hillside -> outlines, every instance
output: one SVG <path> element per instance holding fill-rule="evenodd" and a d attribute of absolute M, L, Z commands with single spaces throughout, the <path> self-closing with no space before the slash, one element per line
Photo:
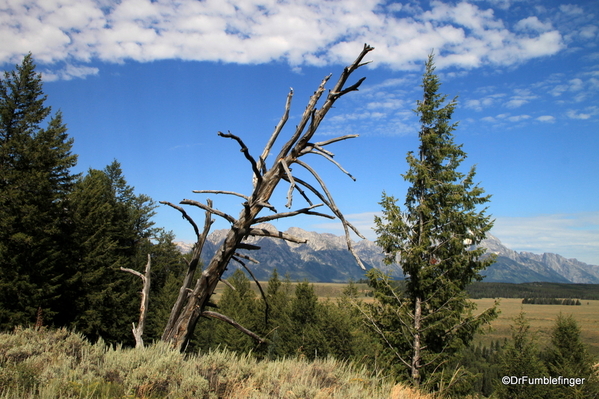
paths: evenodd
<path fill-rule="evenodd" d="M 253 237 L 245 241 L 262 248 L 257 251 L 251 251 L 251 256 L 261 263 L 252 266 L 252 270 L 258 280 L 267 280 L 275 266 L 280 275 L 288 274 L 290 279 L 294 281 L 307 280 L 313 282 L 345 282 L 351 279 L 357 280 L 364 277 L 364 273 L 358 266 L 346 247 L 345 238 L 328 233 L 308 232 L 299 228 L 290 228 L 285 232 L 307 240 L 307 244 L 297 244 L 277 239 L 262 237 Z M 553 253 L 535 254 L 528 252 L 516 252 L 504 246 L 498 238 L 491 235 L 480 245 L 497 255 L 496 263 L 483 272 L 485 282 L 521 283 L 528 282 L 544 282 L 590 284 L 599 284 L 599 266 L 589 265 L 574 259 L 569 259 Z M 382 251 L 373 241 L 364 240 L 354 243 L 356 251 L 367 268 L 378 268 L 387 272 L 397 278 L 403 278 L 402 269 L 397 265 L 384 265 Z M 215 230 L 208 238 L 204 250 L 203 258 L 206 263 L 212 256 L 224 238 L 227 230 Z M 192 246 L 179 243 L 182 252 L 189 251 Z M 233 272 L 237 266 L 233 262 L 225 276 Z M 275 229 L 272 225 L 264 224 L 260 228 Z"/>

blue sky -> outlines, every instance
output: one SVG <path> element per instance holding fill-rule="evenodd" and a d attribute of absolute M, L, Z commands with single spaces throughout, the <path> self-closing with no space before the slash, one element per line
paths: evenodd
<path fill-rule="evenodd" d="M 61 109 L 79 159 L 76 173 L 105 166 L 117 158 L 129 183 L 155 200 L 177 202 L 185 197 L 204 201 L 206 196 L 190 193 L 199 189 L 218 189 L 250 193 L 251 169 L 234 141 L 216 136 L 218 131 L 229 131 L 243 138 L 253 154 L 259 154 L 283 112 L 289 87 L 295 89 L 290 119 L 281 139 L 291 133 L 309 98 L 325 75 L 333 73 L 329 88 L 366 42 L 376 48 L 366 57 L 374 62 L 358 71 L 354 78 L 367 77 L 360 90 L 342 97 L 322 125 L 318 138 L 325 139 L 356 132 L 361 137 L 331 145 L 337 160 L 358 180 L 354 182 L 325 159 L 309 159 L 325 180 L 341 211 L 371 239 L 375 238 L 371 228 L 383 190 L 403 200 L 407 186 L 399 175 L 407 170 L 406 152 L 417 149 L 418 120 L 412 110 L 421 95 L 420 81 L 426 56 L 434 49 L 442 93 L 458 97 L 456 140 L 468 154 L 464 168 L 477 164 L 477 180 L 493 198 L 488 211 L 497 219 L 492 233 L 511 249 L 538 253 L 553 252 L 599 266 L 599 22 L 599 4 L 595 1 L 520 1 L 512 0 L 445 2 L 354 0 L 240 0 L 236 1 L 58 0 L 0 0 L 0 69 L 10 69 L 31 51 L 46 82 L 44 89 L 54 110 Z M 193 232 L 176 211 L 161 205 L 155 220 L 157 224 L 175 232 L 180 240 L 193 240 Z M 341 225 L 314 217 L 299 217 L 276 223 L 281 230 L 294 226 L 342 235 Z M 211 195 L 216 207 L 237 216 L 240 199 Z M 275 193 L 274 206 L 283 210 L 287 188 L 284 184 Z M 304 207 L 298 195 L 293 207 Z M 204 215 L 190 210 L 200 223 Z M 219 220 L 215 228 L 228 226 Z"/>

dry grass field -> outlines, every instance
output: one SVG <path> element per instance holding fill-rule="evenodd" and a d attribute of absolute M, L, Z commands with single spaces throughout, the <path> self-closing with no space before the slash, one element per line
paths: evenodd
<path fill-rule="evenodd" d="M 478 342 L 488 344 L 493 340 L 502 339 L 511 337 L 511 331 L 510 327 L 514 318 L 523 310 L 529 322 L 531 331 L 536 332 L 539 345 L 543 346 L 549 342 L 551 330 L 559 313 L 566 315 L 572 314 L 579 324 L 583 341 L 588 345 L 591 352 L 594 356 L 599 357 L 599 301 L 584 300 L 580 306 L 522 304 L 522 299 L 508 298 L 510 299 L 500 299 L 500 306 L 501 314 L 492 324 L 492 331 L 478 338 Z M 478 299 L 474 301 L 481 311 L 493 305 L 495 299 Z"/>

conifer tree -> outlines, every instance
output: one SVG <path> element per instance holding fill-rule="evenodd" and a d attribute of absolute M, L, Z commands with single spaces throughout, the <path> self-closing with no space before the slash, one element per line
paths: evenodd
<path fill-rule="evenodd" d="M 218 303 L 219 312 L 220 311 L 236 321 L 245 328 L 255 330 L 259 322 L 258 318 L 256 294 L 251 288 L 250 281 L 242 270 L 238 269 L 227 280 L 234 289 L 228 286 L 225 288 L 222 296 Z M 215 342 L 226 347 L 231 350 L 239 352 L 247 352 L 255 347 L 255 343 L 252 338 L 230 325 L 225 323 L 217 323 L 215 326 Z"/>
<path fill-rule="evenodd" d="M 475 317 L 472 313 L 475 305 L 467 299 L 465 288 L 471 282 L 482 278 L 479 273 L 494 261 L 490 258 L 483 259 L 484 248 L 475 248 L 483 239 L 492 226 L 492 220 L 479 207 L 489 201 L 490 197 L 474 182 L 475 168 L 464 174 L 458 169 L 466 156 L 461 145 L 454 143 L 453 132 L 458 124 L 450 121 L 457 103 L 456 99 L 446 102 L 446 96 L 439 93 L 440 81 L 435 73 L 434 58 L 431 53 L 426 64 L 422 84 L 424 94 L 415 111 L 420 118 L 421 128 L 419 134 L 420 144 L 418 153 L 408 152 L 407 159 L 410 168 L 402 177 L 412 185 L 408 188 L 403 211 L 395 198 L 384 193 L 381 201 L 383 216 L 375 218 L 377 242 L 385 251 L 387 263 L 396 262 L 400 264 L 407 279 L 404 294 L 393 289 L 390 280 L 373 269 L 369 274 L 380 309 L 371 313 L 371 321 L 374 329 L 384 336 L 393 356 L 407 373 L 403 374 L 417 386 L 423 381 L 433 384 L 437 379 L 434 373 L 465 345 L 471 341 L 475 333 L 495 316 L 496 308 L 492 308 Z"/>
<path fill-rule="evenodd" d="M 72 283 L 76 290 L 76 304 L 77 313 L 74 323 L 75 328 L 93 340 L 101 337 L 110 343 L 119 342 L 131 342 L 130 326 L 132 321 L 136 320 L 139 307 L 137 283 L 131 284 L 131 275 L 121 272 L 120 267 L 138 269 L 145 263 L 144 258 L 148 254 L 141 254 L 141 249 L 146 248 L 143 244 L 157 233 L 149 220 L 153 214 L 154 203 L 147 196 L 134 194 L 134 189 L 127 184 L 118 162 L 115 161 L 103 170 L 90 169 L 84 178 L 78 181 L 70 198 L 71 213 L 75 228 L 73 241 L 77 251 L 77 273 L 73 279 Z M 114 312 L 118 309 L 118 318 Z"/>
<path fill-rule="evenodd" d="M 560 399 L 573 398 L 590 398 L 599 396 L 599 378 L 594 371 L 593 366 L 595 362 L 581 339 L 581 330 L 576 321 L 572 315 L 564 315 L 560 313 L 557 318 L 556 322 L 551 335 L 551 344 L 544 354 L 545 362 L 549 376 L 562 376 L 568 378 L 585 378 L 585 383 L 573 386 L 563 385 L 557 385 L 551 388 L 551 397 Z"/>
<path fill-rule="evenodd" d="M 280 279 L 276 267 L 269 278 L 266 290 L 266 302 L 262 301 L 259 302 L 261 308 L 259 313 L 263 315 L 266 310 L 264 305 L 268 303 L 268 319 L 265 320 L 266 323 L 260 331 L 261 334 L 270 338 L 267 345 L 263 348 L 264 355 L 271 359 L 293 354 L 289 349 L 290 337 L 292 333 L 291 327 L 290 306 L 290 296 L 288 290 L 290 290 L 290 282 L 283 283 Z"/>
<path fill-rule="evenodd" d="M 512 339 L 506 343 L 501 353 L 500 364 L 500 375 L 510 377 L 521 377 L 526 376 L 530 379 L 548 376 L 547 370 L 539 357 L 539 351 L 536 342 L 536 336 L 529 331 L 530 326 L 523 311 L 514 319 L 514 323 L 511 327 L 512 331 Z M 506 384 L 499 380 L 495 384 L 496 394 L 499 398 L 512 399 L 526 399 L 545 398 L 548 392 L 547 387 L 543 385 L 534 385 L 518 383 L 514 384 Z M 553 390 L 552 386 L 549 390 Z"/>
<path fill-rule="evenodd" d="M 28 54 L 20 65 L 0 78 L 0 329 L 35 323 L 38 315 L 43 319 L 43 324 L 63 324 L 71 313 L 68 309 L 71 302 L 67 292 L 67 281 L 73 272 L 70 268 L 69 224 L 67 197 L 76 178 L 69 171 L 76 163 L 76 156 L 71 153 L 73 141 L 68 135 L 60 111 L 51 116 L 51 108 L 45 105 L 46 97 L 43 92 L 41 75 L 35 72 L 36 67 L 32 55 Z"/>

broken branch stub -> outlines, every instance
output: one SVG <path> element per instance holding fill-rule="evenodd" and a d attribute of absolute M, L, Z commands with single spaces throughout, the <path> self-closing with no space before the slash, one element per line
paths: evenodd
<path fill-rule="evenodd" d="M 332 153 L 322 148 L 337 141 L 358 137 L 355 135 L 349 135 L 314 144 L 311 140 L 325 116 L 337 100 L 348 93 L 358 90 L 364 78 L 346 87 L 346 82 L 353 72 L 367 63 L 362 60 L 374 48 L 366 44 L 354 62 L 344 69 L 333 89 L 329 91 L 321 108 L 316 105 L 325 92 L 325 86 L 332 75 L 325 77 L 309 100 L 301 119 L 288 141 L 283 144 L 279 153 L 268 168 L 267 159 L 288 119 L 293 93 L 293 89 L 288 94 L 283 115 L 267 143 L 260 157 L 256 160 L 251 154 L 241 138 L 231 133 L 223 133 L 219 132 L 219 136 L 235 140 L 250 163 L 253 174 L 253 190 L 248 196 L 228 191 L 212 190 L 202 190 L 198 192 L 220 193 L 238 196 L 246 200 L 237 219 L 214 208 L 211 203 L 205 204 L 192 200 L 182 200 L 181 204 L 199 207 L 205 211 L 207 220 L 214 214 L 227 220 L 231 225 L 222 243 L 191 290 L 191 282 L 188 278 L 181 288 L 178 306 L 173 307 L 169 321 L 162 338 L 180 350 L 186 347 L 199 318 L 203 316 L 218 318 L 234 325 L 237 324 L 225 316 L 204 310 L 216 287 L 231 260 L 238 258 L 237 250 L 245 248 L 257 249 L 244 241 L 251 236 L 263 236 L 276 237 L 297 242 L 301 240 L 281 232 L 273 233 L 254 227 L 257 223 L 303 214 L 332 218 L 333 216 L 311 211 L 314 207 L 325 206 L 340 219 L 345 231 L 348 249 L 356 259 L 359 266 L 365 268 L 353 248 L 349 233 L 350 229 L 360 235 L 355 228 L 344 218 L 320 176 L 306 163 L 299 159 L 307 154 L 312 153 L 323 156 L 351 177 L 337 162 L 332 160 Z M 297 191 L 308 202 L 309 207 L 290 212 L 277 213 L 269 201 L 280 180 L 290 182 L 287 204 L 290 208 L 293 191 Z M 292 175 L 292 164 L 297 164 L 308 170 L 318 181 L 320 190 Z M 165 202 L 161 202 L 180 211 L 194 228 L 198 237 L 190 267 L 197 267 L 201 253 L 200 236 L 197 226 L 181 208 Z M 306 188 L 320 199 L 323 204 L 313 205 L 308 196 L 299 186 Z M 260 342 L 265 342 L 262 338 L 238 325 L 235 326 Z M 273 211 L 274 215 L 258 217 L 263 208 Z M 211 224 L 206 223 L 204 237 Z M 193 271 L 189 270 L 188 277 L 193 275 Z"/>

